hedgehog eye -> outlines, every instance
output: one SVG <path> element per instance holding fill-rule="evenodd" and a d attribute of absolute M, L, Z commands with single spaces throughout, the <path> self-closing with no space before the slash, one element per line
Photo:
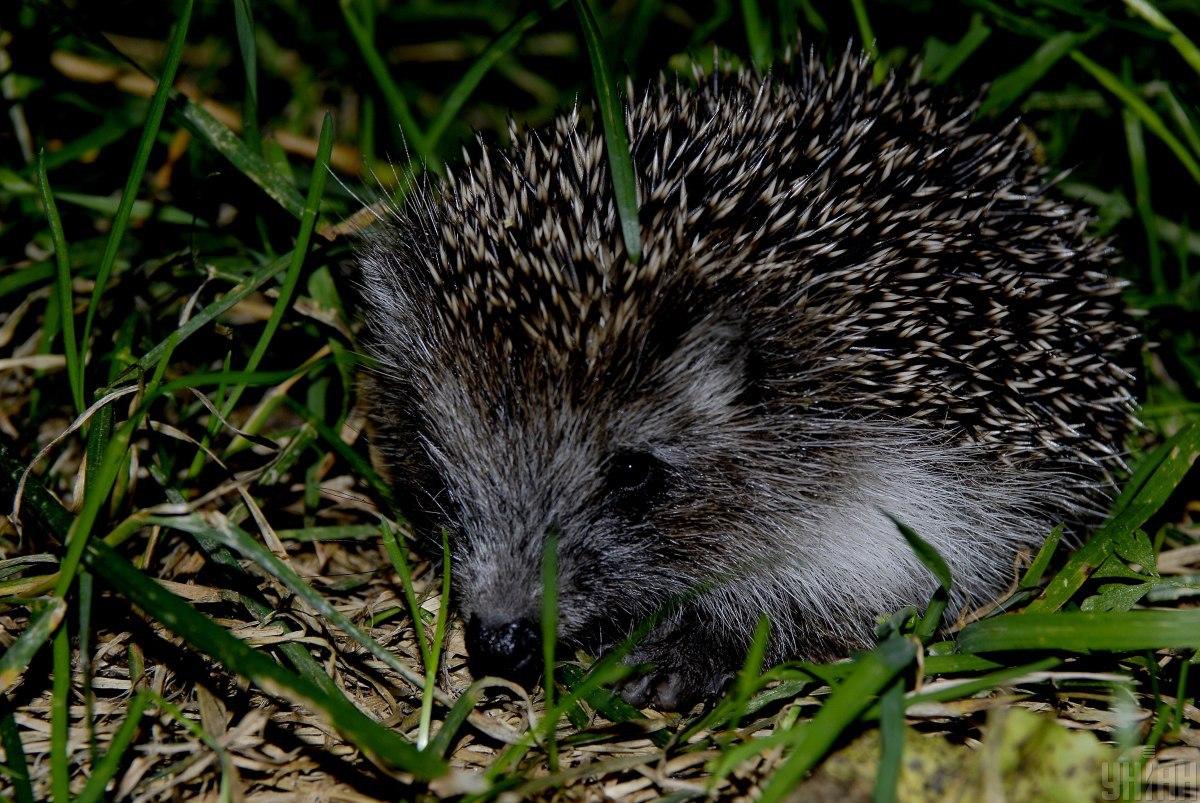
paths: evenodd
<path fill-rule="evenodd" d="M 664 463 L 646 452 L 622 451 L 612 456 L 609 460 L 606 481 L 610 492 L 622 499 L 632 501 L 648 501 L 661 492 L 665 484 L 666 474 Z"/>

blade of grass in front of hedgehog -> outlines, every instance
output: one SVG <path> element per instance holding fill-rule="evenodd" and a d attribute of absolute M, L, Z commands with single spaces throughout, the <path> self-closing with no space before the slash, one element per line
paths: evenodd
<path fill-rule="evenodd" d="M 400 579 L 402 591 L 413 623 L 414 637 L 422 661 L 422 665 L 426 667 L 430 665 L 430 647 L 424 631 L 424 619 L 421 607 L 416 597 L 411 571 L 406 554 L 406 545 L 401 544 L 389 522 L 385 520 L 380 523 L 379 528 L 386 551 Z M 423 746 L 419 740 L 417 746 Z"/>
<path fill-rule="evenodd" d="M 844 730 L 861 715 L 878 693 L 905 667 L 911 663 L 916 654 L 916 642 L 906 637 L 894 635 L 869 652 L 862 654 L 851 663 L 849 673 L 833 689 L 813 718 L 776 731 L 767 737 L 753 739 L 728 749 L 717 758 L 711 772 L 709 788 L 714 789 L 721 780 L 742 763 L 773 747 L 792 747 L 792 753 L 775 772 L 762 791 L 760 800 L 770 803 L 786 796 L 800 779 L 821 759 Z"/>
<path fill-rule="evenodd" d="M 565 694 L 556 699 L 554 709 L 543 712 L 543 717 L 552 717 L 555 723 L 581 699 L 587 699 L 602 687 L 608 686 L 627 676 L 633 669 L 622 661 L 645 637 L 660 617 L 656 616 L 648 618 L 639 624 L 628 637 L 617 646 L 609 650 L 591 666 L 586 675 Z M 536 734 L 533 728 L 518 741 L 510 745 L 485 771 L 485 776 L 493 785 L 493 791 L 498 793 L 511 784 L 500 780 L 515 766 L 534 744 Z"/>
<path fill-rule="evenodd" d="M 1200 184 L 1200 164 L 1187 148 L 1169 128 L 1156 111 L 1114 74 L 1094 61 L 1078 50 L 1073 50 L 1070 54 L 1071 58 L 1130 109 L 1172 152 L 1194 180 Z"/>
<path fill-rule="evenodd" d="M 1037 554 L 1021 579 L 1018 587 L 1023 590 L 1035 588 L 1040 582 L 1062 538 L 1064 530 L 1064 525 L 1060 524 L 1055 526 L 1040 548 Z"/>
<path fill-rule="evenodd" d="M 880 755 L 872 798 L 875 803 L 889 803 L 896 799 L 905 739 L 905 711 L 906 703 L 903 678 L 892 682 L 880 699 Z"/>
<path fill-rule="evenodd" d="M 1051 670 L 1063 663 L 1062 658 L 1050 657 L 1026 664 L 1000 668 L 974 678 L 968 678 L 952 685 L 941 686 L 931 691 L 912 691 L 906 697 L 906 708 L 928 703 L 940 703 L 969 697 L 978 693 L 1011 685 L 1020 678 L 1037 673 Z M 861 717 L 865 720 L 879 719 L 882 714 L 881 703 L 877 702 L 867 709 Z"/>
<path fill-rule="evenodd" d="M 289 308 L 297 285 L 318 215 L 328 173 L 328 165 L 333 143 L 333 123 L 331 114 L 326 113 L 323 119 L 317 152 L 309 187 L 300 221 L 300 227 L 287 271 L 281 284 L 280 290 L 267 322 L 247 362 L 245 371 L 253 372 L 257 369 L 286 312 Z M 223 417 L 227 418 L 235 408 L 246 386 L 238 383 L 230 391 L 223 408 Z"/>
<path fill-rule="evenodd" d="M 593 690 L 579 698 L 604 717 L 614 723 L 622 723 L 645 719 L 643 713 L 616 694 L 602 687 Z M 556 677 L 567 689 L 572 690 L 586 679 L 587 674 L 583 668 L 573 663 L 564 663 L 556 668 Z M 649 731 L 646 737 L 659 747 L 664 747 L 673 741 L 678 742 L 687 741 L 682 738 L 674 739 L 666 728 Z M 578 719 L 580 730 L 587 726 L 588 718 L 579 706 L 566 710 L 566 716 L 574 722 Z"/>
<path fill-rule="evenodd" d="M 46 171 L 44 149 L 38 153 L 36 164 L 37 181 L 55 252 L 56 276 L 55 290 L 59 305 L 64 352 L 69 384 L 77 415 L 85 409 L 83 385 L 83 368 L 76 339 L 70 257 L 61 221 L 49 183 Z"/>
<path fill-rule="evenodd" d="M 104 253 L 100 261 L 92 294 L 88 305 L 84 324 L 79 342 L 82 362 L 86 363 L 92 327 L 107 287 L 142 179 L 159 130 L 176 72 L 180 62 L 193 7 L 193 0 L 184 0 L 180 14 L 170 38 L 160 79 L 150 103 L 147 115 L 116 213 L 113 218 Z"/>
<path fill-rule="evenodd" d="M 446 757 L 452 745 L 454 737 L 467 719 L 474 708 L 481 698 L 485 684 L 481 681 L 475 681 L 466 689 L 448 710 L 443 719 L 442 725 L 438 732 L 429 743 L 428 750 L 438 756 Z"/>
<path fill-rule="evenodd" d="M 419 724 L 419 748 L 424 749 L 429 743 L 434 698 L 437 691 L 437 673 L 448 627 L 451 574 L 451 560 L 448 530 L 443 527 L 441 531 L 442 551 L 442 573 L 438 612 L 429 651 L 429 661 L 425 666 L 425 681 L 422 691 L 422 703 Z"/>
<path fill-rule="evenodd" d="M 740 0 L 741 11 L 752 62 L 759 73 L 764 74 L 770 69 L 773 59 L 770 31 L 757 0 Z"/>
<path fill-rule="evenodd" d="M 892 521 L 922 564 L 933 574 L 939 585 L 930 599 L 917 627 L 916 634 L 923 642 L 929 641 L 937 631 L 949 601 L 949 595 L 953 586 L 952 576 L 948 566 L 937 550 L 910 527 L 886 511 L 882 511 L 887 518 Z"/>
<path fill-rule="evenodd" d="M 640 262 L 642 254 L 641 233 L 636 179 L 625 122 L 623 106 L 616 87 L 600 30 L 589 0 L 573 0 L 590 59 L 592 75 L 604 133 L 610 175 L 624 242 L 628 259 L 634 263 Z"/>
<path fill-rule="evenodd" d="M 761 688 L 765 681 L 762 674 L 763 663 L 770 636 L 770 621 L 765 615 L 759 618 L 749 644 L 745 660 L 724 698 L 704 714 L 694 720 L 685 728 L 677 733 L 672 741 L 677 744 L 689 744 L 696 735 L 705 732 L 714 732 L 724 728 L 732 731 L 737 729 L 741 718 L 745 716 L 752 696 Z M 634 714 L 641 714 L 634 709 Z"/>
<path fill-rule="evenodd" d="M 1109 518 L 1084 545 L 1075 551 L 1065 565 L 1049 583 L 1041 595 L 1026 608 L 1027 613 L 1046 613 L 1060 609 L 1086 581 L 1090 575 L 1112 552 L 1115 541 L 1142 526 L 1167 500 L 1181 482 L 1200 452 L 1200 421 L 1192 421 L 1141 461 L 1114 506 Z"/>
<path fill-rule="evenodd" d="M 764 615 L 759 618 L 752 636 L 745 660 L 734 681 L 728 700 L 728 721 L 713 724 L 727 725 L 730 730 L 736 730 L 739 726 L 740 719 L 744 716 L 747 704 L 754 693 L 759 690 L 762 670 L 770 638 L 770 620 Z"/>
<path fill-rule="evenodd" d="M 961 651 L 970 653 L 1022 650 L 1049 650 L 1079 652 L 1104 651 L 1121 652 L 1166 649 L 1200 649 L 1200 610 L 1153 609 L 1120 612 L 1104 611 L 1081 611 L 1008 614 L 978 621 L 964 628 L 958 636 L 957 645 Z"/>

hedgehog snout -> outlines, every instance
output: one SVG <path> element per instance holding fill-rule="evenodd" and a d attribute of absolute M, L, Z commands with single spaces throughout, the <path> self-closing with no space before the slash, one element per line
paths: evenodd
<path fill-rule="evenodd" d="M 477 613 L 467 621 L 466 636 L 469 666 L 473 676 L 477 678 L 487 675 L 498 676 L 530 687 L 540 674 L 541 639 L 537 622 L 527 618 L 496 621 Z"/>

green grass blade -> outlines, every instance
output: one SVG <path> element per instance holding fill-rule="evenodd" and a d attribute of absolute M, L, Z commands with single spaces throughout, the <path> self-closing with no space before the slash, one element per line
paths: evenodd
<path fill-rule="evenodd" d="M 1200 452 L 1200 422 L 1193 422 L 1182 429 L 1152 453 L 1135 471 L 1125 490 L 1115 503 L 1113 513 L 1084 546 L 1077 550 L 1046 588 L 1042 595 L 1028 606 L 1028 613 L 1047 613 L 1061 608 L 1085 582 L 1092 572 L 1111 554 L 1116 541 L 1141 527 L 1166 501 L 1182 480 Z"/>
<path fill-rule="evenodd" d="M 120 768 L 120 763 L 133 738 L 142 717 L 151 700 L 151 694 L 144 689 L 136 694 L 128 706 L 125 718 L 113 736 L 103 756 L 97 764 L 79 796 L 75 799 L 75 803 L 96 803 L 104 798 L 106 786 Z"/>
<path fill-rule="evenodd" d="M 422 692 L 422 699 L 418 730 L 418 747 L 424 749 L 429 742 L 432 717 L 432 710 L 437 684 L 437 672 L 447 629 L 449 613 L 451 567 L 448 531 L 444 527 L 441 532 L 443 556 L 441 594 L 439 600 L 438 616 L 428 653 L 429 659 L 425 666 L 425 680 Z"/>
<path fill-rule="evenodd" d="M 525 33 L 542 19 L 541 11 L 531 11 L 513 22 L 494 38 L 445 97 L 426 134 L 429 150 L 435 151 L 445 132 L 486 75 L 520 40 Z"/>
<path fill-rule="evenodd" d="M 764 788 L 759 799 L 763 803 L 773 803 L 786 797 L 810 769 L 825 755 L 842 732 L 861 715 L 871 702 L 915 657 L 916 645 L 912 640 L 899 636 L 893 636 L 855 661 L 853 670 L 831 693 L 813 719 L 793 728 L 795 740 L 792 753 L 775 772 Z"/>
<path fill-rule="evenodd" d="M 52 652 L 52 682 L 50 752 L 51 776 L 51 796 L 54 803 L 70 803 L 70 764 L 68 751 L 70 698 L 72 682 L 70 636 L 67 627 L 60 627 L 55 633 Z"/>
<path fill-rule="evenodd" d="M 923 565 L 933 574 L 939 585 L 929 602 L 917 628 L 917 635 L 923 641 L 928 641 L 940 627 L 942 617 L 948 604 L 953 584 L 951 572 L 944 560 L 934 547 L 922 538 L 910 527 L 884 510 L 884 514 L 892 521 Z"/>
<path fill-rule="evenodd" d="M 96 281 L 87 311 L 80 341 L 81 361 L 86 362 L 91 330 L 113 268 L 148 161 L 160 127 L 173 82 L 180 62 L 193 7 L 193 0 L 184 0 L 179 18 L 169 40 L 162 72 L 152 99 L 117 211 L 113 218 L 106 246 L 97 271 Z"/>
<path fill-rule="evenodd" d="M 641 261 L 641 240 L 636 180 L 625 122 L 623 108 L 605 51 L 603 39 L 589 0 L 573 0 L 589 55 L 596 94 L 604 132 L 609 165 L 624 242 L 629 260 L 636 263 Z"/>
<path fill-rule="evenodd" d="M 1166 281 L 1163 271 L 1161 250 L 1155 226 L 1156 218 L 1150 199 L 1150 179 L 1141 121 L 1130 109 L 1124 108 L 1122 112 L 1125 133 L 1135 191 L 1135 207 L 1142 222 L 1147 242 L 1147 252 L 1151 282 L 1155 292 L 1160 294 L 1166 292 Z"/>
<path fill-rule="evenodd" d="M 172 342 L 177 345 L 207 326 L 238 303 L 249 297 L 267 282 L 287 269 L 293 258 L 289 253 L 258 268 L 248 277 L 194 315 L 182 326 L 172 331 L 171 335 L 150 349 L 131 366 L 121 378 L 122 382 L 134 374 L 154 370 Z"/>
<path fill-rule="evenodd" d="M 430 742 L 428 749 L 433 754 L 445 757 L 452 745 L 454 737 L 481 698 L 484 687 L 483 683 L 477 681 L 469 686 L 447 711 L 440 729 Z"/>
<path fill-rule="evenodd" d="M 1048 671 L 1062 664 L 1062 659 L 1055 657 L 1048 657 L 1026 664 L 1001 668 L 978 677 L 972 678 L 953 685 L 940 687 L 932 691 L 918 691 L 907 694 L 905 706 L 910 707 L 928 703 L 938 703 L 967 698 L 976 694 L 1011 684 L 1019 678 L 1038 672 Z M 864 719 L 875 719 L 882 716 L 882 704 L 878 703 L 871 706 L 863 715 Z M 1001 665 L 994 662 L 985 662 L 981 659 L 977 659 L 981 664 L 994 667 Z M 977 657 L 964 655 L 954 657 L 971 658 Z M 927 663 L 933 656 L 929 656 L 926 659 Z M 926 662 L 926 671 L 930 667 Z"/>
<path fill-rule="evenodd" d="M 1157 29 L 1166 33 L 1171 44 L 1195 71 L 1200 75 L 1200 49 L 1170 20 L 1153 4 L 1152 0 L 1125 0 L 1125 5 L 1132 11 L 1144 19 Z"/>
<path fill-rule="evenodd" d="M 1053 66 L 1074 49 L 1098 33 L 1095 29 L 1083 33 L 1067 31 L 1058 33 L 1045 40 L 1029 58 L 1016 68 L 995 79 L 991 84 L 980 107 L 980 114 L 1001 114 L 1045 76 Z"/>
<path fill-rule="evenodd" d="M 331 114 L 325 113 L 311 180 L 300 221 L 300 227 L 287 271 L 281 285 L 279 293 L 267 322 L 248 360 L 245 371 L 250 372 L 256 371 L 291 303 L 318 216 L 320 203 L 324 193 L 333 139 L 333 126 Z M 232 412 L 245 389 L 245 385 L 239 384 L 232 389 L 224 405 L 223 414 L 226 418 Z"/>
<path fill-rule="evenodd" d="M 199 105 L 187 99 L 181 94 L 175 96 L 178 107 L 175 116 L 177 122 L 224 157 L 235 168 L 255 184 L 284 209 L 298 218 L 303 213 L 303 200 L 289 179 L 249 146 L 231 130 Z"/>
<path fill-rule="evenodd" d="M 206 228 L 208 224 L 193 213 L 169 204 L 156 204 L 143 200 L 134 200 L 129 212 L 129 220 L 138 222 L 153 218 L 159 222 L 198 228 Z M 56 201 L 91 211 L 103 216 L 114 216 L 123 206 L 120 198 L 65 191 L 57 191 L 55 195 Z M 0 190 L 13 195 L 38 196 L 38 187 L 0 165 Z"/>
<path fill-rule="evenodd" d="M 957 640 L 959 649 L 965 652 L 985 652 L 1023 650 L 1045 650 L 1079 652 L 1118 652 L 1152 650 L 1168 648 L 1185 649 L 1200 649 L 1200 610 L 1175 610 L 1160 609 L 1120 612 L 1091 612 L 1021 613 L 1004 615 L 976 622 L 963 629 Z"/>
<path fill-rule="evenodd" d="M 1095 78 L 1098 82 L 1121 100 L 1145 125 L 1156 136 L 1165 143 L 1196 182 L 1200 184 L 1200 164 L 1187 148 L 1169 128 L 1159 115 L 1145 101 L 1122 82 L 1118 77 L 1077 50 L 1071 52 L 1071 58 Z"/>
<path fill-rule="evenodd" d="M 812 29 L 823 36 L 829 32 L 829 25 L 816 9 L 810 0 L 779 0 L 781 18 L 786 11 L 791 16 L 795 15 L 796 11 L 793 7 L 793 2 L 804 16 L 805 20 Z M 786 40 L 786 45 L 792 47 L 796 46 L 796 39 L 789 36 Z"/>
<path fill-rule="evenodd" d="M 972 16 L 968 29 L 958 42 L 953 45 L 941 58 L 936 65 L 930 66 L 926 77 L 934 84 L 946 83 L 961 66 L 990 36 L 991 28 L 984 22 L 982 14 L 977 13 Z"/>
<path fill-rule="evenodd" d="M 261 148 L 258 114 L 257 50 L 252 9 L 250 0 L 233 0 L 236 34 L 243 67 L 245 86 L 242 114 L 243 125 L 245 138 L 252 149 L 257 153 Z"/>
<path fill-rule="evenodd" d="M 412 581 L 411 569 L 408 563 L 405 546 L 401 544 L 389 523 L 385 521 L 381 523 L 379 529 L 382 535 L 385 548 L 401 581 L 402 591 L 413 622 L 414 635 L 422 660 L 422 665 L 427 667 L 431 663 L 429 642 L 424 632 L 422 610 L 416 596 Z"/>
<path fill-rule="evenodd" d="M 393 119 L 404 136 L 406 143 L 429 168 L 436 170 L 440 167 L 435 161 L 435 154 L 430 148 L 402 92 L 393 79 L 383 58 L 377 49 L 369 32 L 357 17 L 349 0 L 341 0 L 339 4 L 345 22 L 363 58 L 383 97 Z"/>
<path fill-rule="evenodd" d="M 904 684 L 901 680 L 892 682 L 880 700 L 880 729 L 881 751 L 872 799 L 876 803 L 890 803 L 896 799 L 905 739 L 905 707 Z"/>
<path fill-rule="evenodd" d="M 388 484 L 362 455 L 343 440 L 333 429 L 310 410 L 292 399 L 288 398 L 284 402 L 290 409 L 303 418 L 334 451 L 349 464 L 358 475 L 363 478 L 380 497 L 392 507 L 395 502 L 393 492 Z"/>
<path fill-rule="evenodd" d="M 597 688 L 578 698 L 584 701 L 602 716 L 614 723 L 622 723 L 633 722 L 646 719 L 641 711 L 631 705 L 618 695 L 604 688 Z M 589 675 L 582 667 L 573 663 L 564 663 L 556 668 L 556 677 L 562 685 L 573 692 Z M 661 748 L 674 741 L 685 741 L 682 736 L 678 740 L 666 729 L 656 729 L 647 734 L 647 738 Z M 568 717 L 577 715 L 568 710 Z M 688 728 L 694 733 L 700 728 Z"/>
<path fill-rule="evenodd" d="M 884 510 L 884 515 L 892 521 L 923 565 L 932 573 L 937 580 L 941 588 L 948 592 L 952 589 L 953 582 L 950 569 L 936 549 L 906 524 Z"/>
<path fill-rule="evenodd" d="M 29 625 L 5 651 L 0 657 L 0 692 L 6 691 L 14 686 L 22 677 L 30 662 L 46 641 L 59 627 L 66 613 L 66 603 L 62 598 L 52 597 L 46 601 L 44 606 L 32 619 Z"/>
<path fill-rule="evenodd" d="M 47 177 L 44 150 L 39 152 L 36 165 L 38 187 L 48 223 L 55 252 L 56 269 L 56 291 L 60 311 L 64 350 L 71 393 L 77 415 L 85 409 L 83 382 L 83 369 L 76 340 L 70 259 L 61 221 Z"/>
<path fill-rule="evenodd" d="M 1041 581 L 1060 542 L 1064 531 L 1064 525 L 1056 525 L 1040 548 L 1040 549 L 1019 583 L 1019 589 L 1028 589 L 1036 587 Z"/>
<path fill-rule="evenodd" d="M 91 760 L 96 761 L 99 757 L 95 728 L 95 701 L 93 677 L 91 672 L 92 656 L 92 617 L 94 610 L 94 576 L 85 569 L 79 572 L 77 605 L 78 617 L 78 647 L 80 671 L 79 685 L 83 696 L 84 723 L 88 736 L 88 744 Z"/>
<path fill-rule="evenodd" d="M 1162 97 L 1178 130 L 1182 132 L 1189 146 L 1194 153 L 1200 156 L 1200 133 L 1188 111 L 1179 100 L 1176 95 L 1169 87 L 1165 87 L 1162 92 Z"/>
<path fill-rule="evenodd" d="M 873 79 L 877 82 L 881 82 L 886 75 L 886 67 L 881 61 L 876 38 L 867 13 L 864 0 L 850 0 L 863 49 L 867 54 L 873 64 Z"/>
<path fill-rule="evenodd" d="M 741 0 L 742 17 L 745 29 L 752 61 L 759 73 L 765 74 L 770 68 L 773 61 L 773 56 L 771 44 L 771 33 L 757 0 Z"/>
<path fill-rule="evenodd" d="M 36 803 L 24 749 L 13 713 L 8 707 L 9 703 L 4 701 L 5 708 L 0 716 L 0 742 L 5 754 L 5 759 L 3 776 L 10 782 L 14 803 Z"/>
<path fill-rule="evenodd" d="M 733 683 L 727 698 L 713 710 L 714 716 L 710 719 L 706 717 L 696 724 L 708 730 L 728 722 L 730 729 L 736 729 L 750 699 L 755 692 L 760 688 L 763 665 L 770 640 L 770 620 L 764 615 L 759 618 L 749 644 L 746 657 Z M 686 741 L 687 735 L 700 729 L 693 726 L 680 741 Z"/>
<path fill-rule="evenodd" d="M 124 423 L 104 446 L 102 459 L 96 464 L 89 455 L 89 473 L 96 473 L 95 484 L 86 487 L 82 508 L 68 531 L 66 552 L 60 564 L 59 578 L 54 589 L 54 595 L 61 598 L 66 596 L 74 580 L 95 523 L 110 498 L 110 494 L 124 461 L 131 439 L 146 408 L 144 406 L 132 418 Z"/>

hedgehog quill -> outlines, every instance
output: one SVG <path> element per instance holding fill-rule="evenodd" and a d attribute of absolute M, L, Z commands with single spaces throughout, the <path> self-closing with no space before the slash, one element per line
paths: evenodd
<path fill-rule="evenodd" d="M 601 651 L 627 636 L 634 624 L 696 588 L 627 658 L 652 668 L 622 689 L 633 703 L 675 709 L 716 693 L 741 663 L 759 617 L 771 621 L 768 659 L 832 658 L 869 644 L 877 617 L 927 600 L 935 584 L 887 514 L 907 523 L 940 552 L 956 577 L 950 615 L 990 601 L 1011 582 L 1018 551 L 1037 547 L 1057 522 L 1084 527 L 1103 510 L 1133 417 L 1138 341 L 1121 303 L 1110 246 L 1087 236 L 1087 211 L 1054 198 L 1015 122 L 1000 127 L 974 121 L 973 105 L 893 77 L 875 86 L 864 59 L 850 53 L 831 69 L 809 54 L 766 78 L 748 73 L 714 75 L 688 87 L 661 82 L 633 100 L 626 117 L 638 187 L 644 258 L 635 265 L 625 254 L 599 128 L 572 111 L 546 130 L 514 134 L 509 148 L 480 145 L 442 185 L 419 193 L 368 239 L 360 256 L 371 351 L 380 364 L 369 385 L 373 450 L 418 528 L 449 527 L 455 585 L 474 671 L 528 679 L 539 664 L 540 561 L 549 533 L 557 539 L 559 638 L 565 644 Z"/>

